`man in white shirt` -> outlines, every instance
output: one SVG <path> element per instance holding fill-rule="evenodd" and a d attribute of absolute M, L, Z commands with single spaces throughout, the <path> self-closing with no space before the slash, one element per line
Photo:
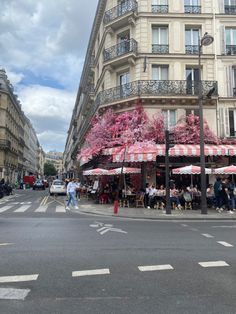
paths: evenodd
<path fill-rule="evenodd" d="M 146 208 L 149 208 L 147 209 L 154 208 L 155 198 L 157 194 L 157 189 L 156 189 L 154 184 L 152 184 L 152 185 L 149 189 L 149 204 L 147 205 L 150 205 Z"/>
<path fill-rule="evenodd" d="M 68 200 L 66 208 L 68 211 L 70 208 L 69 206 L 71 202 L 72 202 L 72 203 L 76 210 L 77 208 L 78 210 L 78 202 L 76 196 L 76 190 L 79 186 L 76 181 L 76 179 L 73 179 L 72 181 L 71 179 L 67 186 L 67 190 Z"/>

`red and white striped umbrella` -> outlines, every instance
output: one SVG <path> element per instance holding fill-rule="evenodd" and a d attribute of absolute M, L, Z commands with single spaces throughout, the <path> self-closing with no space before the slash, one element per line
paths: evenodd
<path fill-rule="evenodd" d="M 117 168 L 111 169 L 109 171 L 109 175 L 118 175 L 122 173 L 125 174 L 137 174 L 141 173 L 141 169 L 139 168 L 123 167 L 123 172 L 122 170 L 122 166 L 121 168 Z"/>
<path fill-rule="evenodd" d="M 201 167 L 192 165 L 187 166 L 178 168 L 172 169 L 172 173 L 175 174 L 200 174 L 201 172 Z M 205 173 L 207 174 L 211 174 L 212 172 L 212 170 L 208 168 L 205 168 Z"/>
<path fill-rule="evenodd" d="M 236 166 L 232 165 L 228 166 L 215 169 L 213 171 L 214 174 L 236 174 Z"/>
<path fill-rule="evenodd" d="M 110 172 L 108 170 L 100 168 L 94 168 L 96 169 L 92 169 L 83 171 L 83 175 L 92 176 L 96 176 L 94 175 L 99 176 L 106 175 Z"/>

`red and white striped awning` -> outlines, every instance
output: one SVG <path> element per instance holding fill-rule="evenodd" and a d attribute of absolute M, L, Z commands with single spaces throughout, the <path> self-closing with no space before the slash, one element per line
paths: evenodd
<path fill-rule="evenodd" d="M 236 174 L 236 166 L 232 165 L 231 165 L 229 166 L 228 166 L 220 168 L 214 169 L 213 172 L 215 174 Z"/>
<path fill-rule="evenodd" d="M 96 169 L 92 169 L 83 171 L 83 175 L 92 176 L 98 176 L 107 175 L 109 171 L 105 169 L 99 168 L 94 168 Z"/>
<path fill-rule="evenodd" d="M 200 174 L 201 172 L 201 167 L 193 165 L 191 165 L 187 166 L 178 168 L 172 169 L 172 173 L 175 174 Z M 205 173 L 207 174 L 211 174 L 212 172 L 213 171 L 209 168 L 205 168 Z"/>
<path fill-rule="evenodd" d="M 121 168 L 123 167 L 120 168 L 110 169 L 108 172 L 109 175 L 118 175 L 122 173 L 125 174 L 139 174 L 141 173 L 141 169 L 139 168 L 125 167 Z"/>

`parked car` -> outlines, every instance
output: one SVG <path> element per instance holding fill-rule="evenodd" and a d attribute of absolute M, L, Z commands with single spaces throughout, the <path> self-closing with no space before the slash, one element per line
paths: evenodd
<path fill-rule="evenodd" d="M 49 189 L 50 195 L 61 194 L 66 195 L 66 191 L 67 192 L 65 183 L 61 180 L 57 180 L 59 179 L 55 180 L 54 180 L 51 185 Z"/>
<path fill-rule="evenodd" d="M 43 181 L 41 180 L 36 180 L 36 181 L 33 185 L 33 190 L 34 190 L 38 189 L 45 190 L 45 186 Z"/>

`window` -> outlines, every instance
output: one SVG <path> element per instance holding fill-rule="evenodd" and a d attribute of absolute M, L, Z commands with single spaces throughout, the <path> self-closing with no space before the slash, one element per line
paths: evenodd
<path fill-rule="evenodd" d="M 236 67 L 234 67 L 233 70 L 233 96 L 236 97 Z"/>
<path fill-rule="evenodd" d="M 191 114 L 196 115 L 194 116 L 199 116 L 199 109 L 186 109 L 186 116 L 190 115 Z"/>
<path fill-rule="evenodd" d="M 198 91 L 199 77 L 199 69 L 197 68 L 187 67 L 186 70 L 186 86 L 187 94 L 196 95 L 198 95 Z"/>
<path fill-rule="evenodd" d="M 168 13 L 168 0 L 152 0 L 152 12 L 155 13 Z"/>
<path fill-rule="evenodd" d="M 226 15 L 227 14 L 236 14 L 236 0 L 224 0 L 224 6 Z"/>
<path fill-rule="evenodd" d="M 185 48 L 186 54 L 198 54 L 199 49 L 198 44 L 199 40 L 199 36 L 200 30 L 196 28 L 186 29 L 185 32 Z"/>
<path fill-rule="evenodd" d="M 226 54 L 229 55 L 236 55 L 236 28 L 228 28 L 225 30 L 226 38 Z"/>
<path fill-rule="evenodd" d="M 168 80 L 168 66 L 162 65 L 164 66 L 154 65 L 152 67 L 152 79 L 155 80 Z"/>
<path fill-rule="evenodd" d="M 176 125 L 176 110 L 162 110 L 163 115 L 164 113 L 164 118 L 165 124 L 168 129 Z"/>
<path fill-rule="evenodd" d="M 164 54 L 169 52 L 168 37 L 168 27 L 166 26 L 152 27 L 152 51 L 153 53 Z"/>
<path fill-rule="evenodd" d="M 125 32 L 123 33 L 118 35 L 117 38 L 118 45 L 117 46 L 117 55 L 121 55 L 130 51 L 130 37 L 129 32 Z"/>
<path fill-rule="evenodd" d="M 130 76 L 129 72 L 127 72 L 120 74 L 118 77 L 118 83 L 120 86 L 120 98 L 129 96 L 130 92 L 130 83 L 129 85 Z"/>
<path fill-rule="evenodd" d="M 230 132 L 230 136 L 234 136 L 232 137 L 236 136 L 236 110 L 232 109 L 229 109 L 229 122 Z"/>
<path fill-rule="evenodd" d="M 197 14 L 201 13 L 201 11 L 200 0 L 185 0 L 184 3 L 184 12 L 186 13 L 190 13 Z"/>

